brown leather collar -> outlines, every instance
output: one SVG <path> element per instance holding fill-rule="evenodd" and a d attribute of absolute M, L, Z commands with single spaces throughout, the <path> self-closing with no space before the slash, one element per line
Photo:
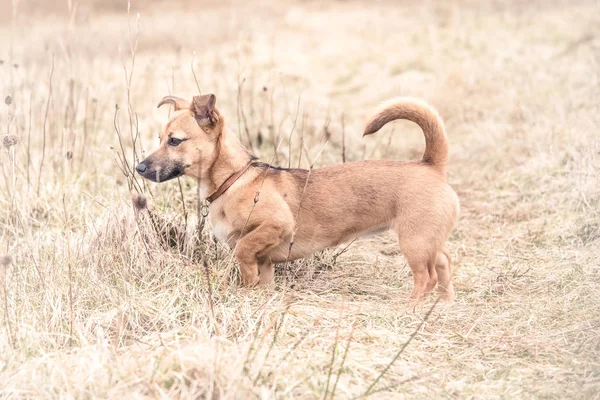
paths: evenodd
<path fill-rule="evenodd" d="M 212 203 L 233 185 L 252 165 L 256 163 L 256 161 L 250 161 L 247 165 L 237 172 L 233 174 L 226 179 L 214 193 L 205 199 L 210 203 Z"/>

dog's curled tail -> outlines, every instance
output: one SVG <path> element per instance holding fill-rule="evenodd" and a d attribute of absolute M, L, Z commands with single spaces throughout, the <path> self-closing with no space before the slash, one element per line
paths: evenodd
<path fill-rule="evenodd" d="M 399 97 L 384 102 L 376 113 L 367 123 L 363 136 L 369 135 L 376 132 L 389 122 L 399 119 L 405 119 L 413 122 L 420 126 L 425 136 L 426 146 L 422 161 L 435 167 L 445 174 L 448 157 L 448 145 L 443 122 L 437 111 L 424 101 L 417 99 L 405 97 Z"/>

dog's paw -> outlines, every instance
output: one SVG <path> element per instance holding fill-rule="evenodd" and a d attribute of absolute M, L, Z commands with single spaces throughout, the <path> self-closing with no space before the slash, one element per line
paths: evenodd
<path fill-rule="evenodd" d="M 448 289 L 438 285 L 437 289 L 437 293 L 441 301 L 447 302 L 451 302 L 456 298 L 453 286 Z"/>
<path fill-rule="evenodd" d="M 261 290 L 271 291 L 275 289 L 275 285 L 274 282 L 269 282 L 267 283 L 260 283 L 256 286 Z"/>
<path fill-rule="evenodd" d="M 256 287 L 259 283 L 259 278 L 257 274 L 256 276 L 252 277 L 246 277 L 242 276 L 242 282 L 241 287 L 244 288 L 252 288 Z"/>

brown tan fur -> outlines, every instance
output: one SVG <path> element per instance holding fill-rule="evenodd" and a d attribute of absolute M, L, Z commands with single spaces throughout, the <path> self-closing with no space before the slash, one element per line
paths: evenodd
<path fill-rule="evenodd" d="M 442 298 L 451 299 L 455 295 L 451 278 L 450 256 L 443 246 L 458 216 L 459 209 L 457 195 L 446 182 L 448 147 L 442 119 L 430 106 L 418 100 L 398 97 L 383 105 L 367 124 L 364 135 L 373 134 L 388 122 L 398 119 L 406 119 L 417 123 L 423 130 L 426 141 L 424 156 L 421 161 L 360 161 L 310 170 L 276 168 L 263 163 L 254 164 L 226 191 L 211 204 L 209 217 L 215 235 L 235 249 L 244 285 L 267 284 L 272 281 L 274 264 L 306 257 L 319 250 L 345 242 L 361 235 L 391 229 L 397 233 L 400 247 L 408 262 L 414 278 L 413 300 L 421 299 L 437 285 Z M 201 197 L 205 198 L 214 193 L 229 177 L 255 159 L 227 127 L 224 118 L 215 107 L 214 95 L 196 96 L 191 104 L 179 98 L 167 97 L 160 103 L 175 104 L 176 113 L 162 132 L 160 148 L 142 162 L 142 175 L 153 180 L 165 180 L 181 175 L 193 176 L 200 182 Z M 169 137 L 186 140 L 175 146 L 168 144 Z M 254 202 L 256 192 L 260 192 L 256 206 Z"/>

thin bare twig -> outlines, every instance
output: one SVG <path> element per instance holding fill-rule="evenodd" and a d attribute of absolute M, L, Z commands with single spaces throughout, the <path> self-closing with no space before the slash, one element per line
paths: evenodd
<path fill-rule="evenodd" d="M 181 179 L 178 177 L 177 179 L 179 190 L 182 206 L 183 207 L 184 219 L 186 225 L 187 227 L 188 219 L 188 215 L 186 207 L 184 195 L 181 182 Z"/>
<path fill-rule="evenodd" d="M 345 120 L 343 112 L 341 117 L 342 133 L 342 162 L 345 163 L 346 161 L 346 156 L 345 151 L 346 153 L 345 140 Z"/>
<path fill-rule="evenodd" d="M 337 376 L 332 389 L 330 399 L 334 400 L 335 392 L 347 357 L 352 340 L 356 325 L 356 320 L 352 325 L 351 331 L 347 342 L 340 366 L 339 365 Z"/>
<path fill-rule="evenodd" d="M 37 194 L 39 197 L 40 190 L 42 173 L 43 169 L 43 165 L 45 160 L 46 147 L 47 129 L 46 131 L 49 110 L 52 94 L 52 80 L 54 72 L 54 53 L 52 57 L 51 69 L 49 77 L 48 92 L 48 97 L 46 105 L 43 127 L 42 153 L 40 163 L 38 178 Z"/>
<path fill-rule="evenodd" d="M 250 134 L 246 117 L 244 112 L 242 98 L 242 86 L 246 80 L 245 78 L 240 81 L 238 79 L 238 91 L 237 95 L 238 115 L 238 129 L 241 129 L 240 124 L 240 117 L 244 124 L 244 128 L 250 150 L 254 152 L 252 140 Z M 241 135 L 241 132 L 238 134 Z"/>
<path fill-rule="evenodd" d="M 197 79 L 196 74 L 194 68 L 194 62 L 196 53 L 194 52 L 193 51 L 193 56 L 191 61 L 191 65 L 190 66 L 192 74 L 194 78 L 195 83 L 198 91 L 198 94 L 201 95 L 202 93 L 202 91 Z"/>
<path fill-rule="evenodd" d="M 258 318 L 253 334 L 253 338 L 247 353 L 242 369 L 245 375 L 248 373 L 248 364 L 252 363 L 263 342 L 265 337 L 264 334 L 256 348 L 254 346 L 258 337 L 258 333 L 265 311 L 265 306 L 269 303 L 275 298 L 276 294 L 275 294 L 264 302 L 253 314 L 252 316 L 259 310 L 263 309 L 263 311 Z"/>
<path fill-rule="evenodd" d="M 419 325 L 409 337 L 407 341 L 403 345 L 397 353 L 383 370 L 374 381 L 360 397 L 367 397 L 372 391 L 375 386 L 383 376 L 401 355 L 410 343 L 419 332 L 422 327 L 428 319 L 434 309 L 440 300 L 440 297 L 438 297 L 425 315 L 423 319 Z"/>
<path fill-rule="evenodd" d="M 291 128 L 288 140 L 288 168 L 291 168 L 292 156 L 291 157 L 292 151 L 292 137 L 294 130 L 296 126 L 299 110 L 302 94 L 299 95 L 297 105 L 296 112 L 292 128 Z"/>
<path fill-rule="evenodd" d="M 275 344 L 280 330 L 286 316 L 291 305 L 292 304 L 288 304 L 284 311 L 282 312 L 279 323 L 276 322 L 275 332 L 274 332 L 272 341 L 263 360 L 261 367 L 258 372 L 256 377 L 253 382 L 254 385 L 256 385 L 261 377 L 261 372 L 262 368 L 267 361 L 273 348 Z"/>
<path fill-rule="evenodd" d="M 210 305 L 211 314 L 213 322 L 213 325 L 218 334 L 214 309 L 213 295 L 212 286 L 210 278 L 210 269 L 207 261 L 206 258 L 203 261 L 204 268 L 204 272 L 206 276 L 207 281 L 208 293 L 209 307 Z"/>
<path fill-rule="evenodd" d="M 334 343 L 332 351 L 330 364 L 328 370 L 327 380 L 325 389 L 323 397 L 323 400 L 326 400 L 328 392 L 331 375 L 335 361 L 339 339 L 339 330 L 343 313 L 343 304 L 341 305 L 339 314 L 338 318 L 338 322 L 336 328 L 336 334 Z"/>
<path fill-rule="evenodd" d="M 30 179 L 31 157 L 31 142 L 32 120 L 32 92 L 30 92 L 29 102 L 28 125 L 27 149 L 27 167 L 26 171 L 28 190 L 28 194 L 31 186 Z"/>
<path fill-rule="evenodd" d="M 1 261 L 2 263 L 0 267 L 3 271 L 3 289 L 4 307 L 4 311 L 5 323 L 10 343 L 14 350 L 16 346 L 16 340 L 13 333 L 12 326 L 10 319 L 8 299 L 8 280 L 7 271 L 9 267 L 10 263 L 10 256 L 4 256 Z"/>
<path fill-rule="evenodd" d="M 294 220 L 297 221 L 301 209 L 304 196 L 310 177 L 314 164 L 317 160 L 327 144 L 327 141 L 321 149 L 311 164 L 309 169 L 307 175 L 303 189 L 298 206 Z M 288 264 L 293 246 L 296 232 L 297 232 L 298 226 L 296 225 L 292 234 L 289 247 L 287 256 L 284 265 Z"/>
<path fill-rule="evenodd" d="M 306 112 L 304 109 L 303 114 L 303 116 L 301 126 L 300 145 L 300 151 L 298 163 L 298 168 L 301 168 L 302 155 L 304 144 L 304 128 L 305 122 Z"/>
<path fill-rule="evenodd" d="M 73 276 L 71 254 L 71 246 L 69 241 L 67 241 L 67 254 L 68 276 L 68 286 L 69 308 L 69 345 L 72 345 L 73 341 L 73 322 L 74 318 L 73 305 L 74 301 L 73 294 Z M 66 205 L 65 199 L 65 195 L 63 193 L 62 198 L 63 209 L 65 221 L 65 228 L 67 228 L 68 220 L 68 209 Z"/>

